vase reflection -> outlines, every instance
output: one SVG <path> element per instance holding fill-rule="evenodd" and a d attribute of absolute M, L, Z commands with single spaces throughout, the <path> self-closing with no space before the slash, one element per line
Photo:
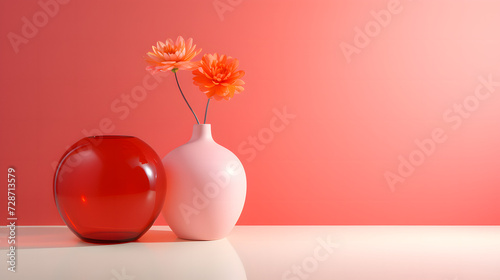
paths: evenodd
<path fill-rule="evenodd" d="M 163 279 L 190 280 L 194 279 L 205 280 L 247 280 L 246 273 L 242 262 L 229 240 L 225 238 L 214 241 L 187 241 L 177 238 L 171 230 L 153 228 L 137 241 L 119 244 L 94 244 L 81 241 L 65 227 L 48 227 L 44 229 L 35 229 L 21 227 L 19 232 L 28 247 L 23 247 L 18 251 L 22 259 L 22 266 L 13 274 L 9 275 L 8 279 L 93 279 L 114 280 L 137 279 Z M 44 239 L 50 240 L 44 243 Z"/>

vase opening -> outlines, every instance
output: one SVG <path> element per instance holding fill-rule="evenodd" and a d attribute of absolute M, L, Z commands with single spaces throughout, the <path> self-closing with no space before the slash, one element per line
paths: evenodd
<path fill-rule="evenodd" d="M 94 136 L 90 136 L 86 138 L 93 139 L 119 139 L 130 138 L 134 138 L 134 136 L 122 135 L 96 135 Z"/>
<path fill-rule="evenodd" d="M 190 140 L 190 142 L 195 141 L 201 139 L 206 139 L 213 140 L 211 130 L 211 124 L 194 124 L 193 127 L 192 136 Z"/>

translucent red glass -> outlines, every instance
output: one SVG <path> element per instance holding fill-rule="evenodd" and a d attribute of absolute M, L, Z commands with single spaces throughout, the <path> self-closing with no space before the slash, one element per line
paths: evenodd
<path fill-rule="evenodd" d="M 82 139 L 69 148 L 60 161 L 54 177 L 54 194 L 57 207 L 61 216 L 69 228 L 83 240 L 91 242 L 125 242 L 137 239 L 149 229 L 157 217 L 163 205 L 166 189 L 166 181 L 164 169 L 161 160 L 152 148 L 138 138 L 129 136 L 95 136 Z"/>

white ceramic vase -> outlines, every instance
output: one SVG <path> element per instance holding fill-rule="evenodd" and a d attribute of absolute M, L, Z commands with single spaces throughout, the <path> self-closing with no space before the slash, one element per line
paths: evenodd
<path fill-rule="evenodd" d="M 168 224 L 172 230 L 179 238 L 193 240 L 214 240 L 226 237 L 235 225 L 242 211 L 246 195 L 246 175 L 242 164 L 238 158 L 229 150 L 215 142 L 212 137 L 210 124 L 195 124 L 193 130 L 191 139 L 185 144 L 171 151 L 162 161 L 166 172 L 167 184 L 166 198 L 162 212 Z"/>

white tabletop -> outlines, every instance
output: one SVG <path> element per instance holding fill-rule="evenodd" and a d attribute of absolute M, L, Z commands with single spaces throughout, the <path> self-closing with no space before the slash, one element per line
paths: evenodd
<path fill-rule="evenodd" d="M 168 227 L 154 227 L 138 241 L 123 244 L 103 245 L 82 242 L 65 227 L 52 226 L 47 227 L 18 227 L 16 231 L 16 273 L 7 271 L 9 264 L 5 261 L 8 253 L 7 242 L 8 229 L 4 227 L 0 230 L 2 268 L 0 272 L 0 279 L 4 279 L 129 280 L 155 279 L 238 280 L 242 279 L 263 280 L 269 279 L 278 280 L 371 280 L 500 280 L 500 227 L 404 226 L 237 226 L 228 238 L 215 241 L 187 241 L 177 239 Z"/>

